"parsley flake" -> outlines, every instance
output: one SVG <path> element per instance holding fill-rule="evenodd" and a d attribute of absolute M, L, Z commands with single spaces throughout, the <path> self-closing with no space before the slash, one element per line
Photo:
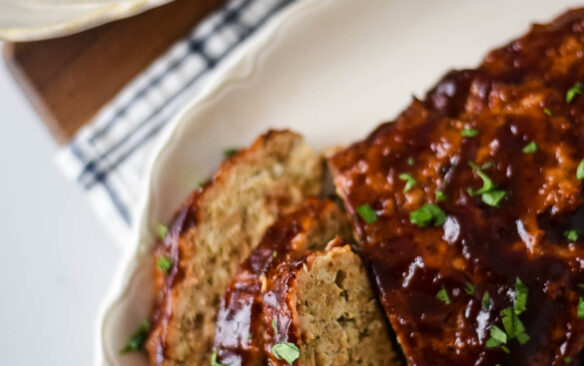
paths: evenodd
<path fill-rule="evenodd" d="M 211 366 L 229 366 L 229 365 L 221 363 L 220 364 L 217 360 L 218 351 L 216 350 L 214 350 L 214 351 L 210 358 L 210 362 Z"/>
<path fill-rule="evenodd" d="M 507 342 L 507 337 L 506 333 L 497 326 L 493 325 L 490 330 L 490 338 L 487 340 L 486 345 L 487 348 L 493 348 L 498 347 L 502 344 L 506 344 Z"/>
<path fill-rule="evenodd" d="M 164 241 L 168 233 L 168 227 L 159 222 L 157 225 L 157 234 L 159 239 Z"/>
<path fill-rule="evenodd" d="M 434 224 L 434 226 L 440 226 L 444 224 L 446 220 L 446 216 L 444 212 L 435 204 L 427 203 L 420 208 L 410 213 L 410 222 L 420 227 L 425 227 L 431 224 Z"/>
<path fill-rule="evenodd" d="M 564 360 L 565 363 L 567 364 L 571 363 L 572 359 L 571 361 L 571 357 L 565 357 Z"/>
<path fill-rule="evenodd" d="M 579 82 L 577 82 L 567 91 L 566 96 L 566 101 L 567 103 L 571 103 L 577 95 L 583 94 L 582 93 L 583 84 Z"/>
<path fill-rule="evenodd" d="M 399 175 L 399 179 L 406 182 L 405 186 L 403 190 L 404 193 L 410 191 L 417 183 L 416 179 L 409 173 L 403 173 Z"/>
<path fill-rule="evenodd" d="M 469 166 L 479 175 L 483 182 L 483 187 L 477 190 L 473 190 L 472 188 L 468 188 L 467 191 L 471 196 L 480 194 L 482 201 L 486 204 L 490 206 L 496 207 L 505 196 L 506 192 L 502 190 L 495 190 L 496 187 L 490 178 L 484 173 L 482 168 L 478 166 L 473 162 L 469 162 Z"/>
<path fill-rule="evenodd" d="M 277 335 L 278 333 L 277 327 L 276 326 L 276 322 L 275 318 L 273 319 L 272 320 L 271 324 L 274 331 L 274 335 Z"/>
<path fill-rule="evenodd" d="M 528 289 L 518 277 L 516 279 L 515 287 L 514 310 L 515 314 L 519 315 L 525 311 L 527 302 L 528 293 Z"/>
<path fill-rule="evenodd" d="M 584 318 L 584 299 L 581 297 L 579 297 L 578 305 L 577 310 L 577 318 Z"/>
<path fill-rule="evenodd" d="M 584 158 L 579 164 L 577 168 L 577 179 L 580 180 L 584 180 Z"/>
<path fill-rule="evenodd" d="M 546 115 L 551 116 L 552 116 L 552 113 L 550 109 L 548 108 L 544 108 L 543 110 Z"/>
<path fill-rule="evenodd" d="M 584 284 L 580 283 L 580 284 L 575 285 L 581 289 L 584 289 Z"/>
<path fill-rule="evenodd" d="M 450 305 L 451 301 L 449 296 L 445 288 L 443 286 L 442 289 L 437 293 L 436 298 L 441 301 L 447 305 Z"/>
<path fill-rule="evenodd" d="M 482 298 L 482 302 L 481 300 L 482 305 L 482 309 L 486 311 L 487 310 L 489 309 L 491 303 L 490 294 L 487 292 L 485 292 Z"/>
<path fill-rule="evenodd" d="M 123 354 L 130 353 L 128 352 L 142 351 L 144 348 L 150 326 L 148 319 L 144 319 L 140 324 L 134 333 L 131 335 L 126 344 L 121 350 L 120 353 Z"/>
<path fill-rule="evenodd" d="M 579 237 L 579 232 L 576 230 L 568 230 L 564 232 L 564 235 L 568 241 L 573 242 L 577 241 Z"/>
<path fill-rule="evenodd" d="M 357 208 L 357 211 L 360 217 L 368 224 L 369 224 L 373 223 L 377 221 L 377 216 L 376 212 L 372 209 L 370 205 L 366 204 L 363 204 Z"/>
<path fill-rule="evenodd" d="M 412 166 L 414 165 L 415 161 L 413 157 L 409 157 L 407 160 L 407 165 Z"/>
<path fill-rule="evenodd" d="M 486 192 L 481 195 L 481 198 L 484 203 L 488 205 L 493 207 L 497 207 L 502 199 L 506 196 L 506 192 L 502 190 L 494 190 L 492 191 Z"/>
<path fill-rule="evenodd" d="M 465 286 L 465 292 L 469 295 L 471 296 L 474 295 L 475 291 L 475 287 L 472 283 L 468 282 L 467 282 Z"/>
<path fill-rule="evenodd" d="M 446 201 L 448 197 L 443 191 L 439 190 L 436 192 L 435 198 L 436 196 L 436 201 L 440 202 L 442 201 Z"/>
<path fill-rule="evenodd" d="M 161 269 L 165 274 L 168 274 L 174 263 L 172 259 L 164 256 L 160 256 L 162 257 L 157 258 L 156 263 L 157 267 Z"/>
<path fill-rule="evenodd" d="M 523 148 L 522 152 L 526 154 L 531 154 L 535 153 L 538 149 L 537 143 L 534 141 L 532 141 Z"/>
<path fill-rule="evenodd" d="M 225 149 L 224 149 L 222 153 L 223 153 L 224 158 L 229 158 L 235 155 L 239 150 L 235 148 L 227 148 Z"/>
<path fill-rule="evenodd" d="M 288 342 L 283 342 L 276 344 L 272 347 L 271 351 L 274 356 L 278 359 L 284 359 L 287 363 L 291 364 L 295 361 L 300 357 L 300 353 L 299 349 L 295 344 Z"/>
<path fill-rule="evenodd" d="M 480 132 L 476 129 L 472 129 L 466 128 L 461 131 L 461 136 L 469 138 L 470 137 L 476 137 L 479 133 Z"/>
<path fill-rule="evenodd" d="M 510 339 L 516 338 L 520 344 L 524 344 L 531 338 L 525 332 L 525 328 L 515 311 L 512 307 L 507 307 L 501 311 L 503 325 L 507 334 Z"/>
<path fill-rule="evenodd" d="M 276 258 L 278 254 L 278 252 L 274 250 L 272 254 L 273 258 Z"/>
<path fill-rule="evenodd" d="M 483 187 L 478 190 L 473 191 L 473 195 L 481 194 L 492 190 L 496 187 L 495 186 L 490 178 L 482 171 L 481 167 L 477 166 L 474 162 L 469 162 L 469 166 L 477 173 L 482 180 L 483 182 Z"/>

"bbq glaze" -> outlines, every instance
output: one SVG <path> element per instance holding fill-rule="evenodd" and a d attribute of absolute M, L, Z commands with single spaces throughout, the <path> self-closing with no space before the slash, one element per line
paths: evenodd
<path fill-rule="evenodd" d="M 577 179 L 577 166 L 584 157 L 584 95 L 576 95 L 570 103 L 565 95 L 578 82 L 584 82 L 584 10 L 572 10 L 548 25 L 535 25 L 527 35 L 491 52 L 477 69 L 450 72 L 421 100 L 416 99 L 394 122 L 381 125 L 364 140 L 336 154 L 329 161 L 338 191 L 354 219 L 354 229 L 364 257 L 368 261 L 383 305 L 410 366 L 441 365 L 561 365 L 579 362 L 578 355 L 584 346 L 584 320 L 577 317 L 578 300 L 584 293 L 577 285 L 584 283 L 584 217 L 582 181 Z M 504 330 L 500 312 L 513 304 L 517 277 L 528 287 L 527 309 L 518 316 L 531 340 L 522 345 L 515 339 L 507 340 L 508 353 L 500 347 L 487 348 L 486 342 L 494 325 Z M 483 170 L 506 195 L 496 208 L 467 191 L 480 189 L 483 182 L 468 162 L 486 166 Z M 410 213 L 427 203 L 437 204 L 448 217 L 444 225 L 419 227 L 410 223 Z M 377 220 L 367 225 L 357 213 L 357 207 L 369 204 L 377 214 Z M 410 173 L 417 181 L 416 186 L 404 194 L 405 182 L 397 177 L 402 173 Z M 564 235 L 565 230 L 579 230 L 582 234 L 576 242 L 570 242 Z M 523 148 L 533 140 L 539 149 L 534 153 L 524 153 Z M 460 132 L 465 128 L 478 130 L 477 137 L 463 137 Z M 443 288 L 449 296 L 449 305 L 436 297 Z M 437 202 L 436 194 L 439 190 L 446 194 L 447 200 Z M 482 299 L 487 291 L 492 300 L 483 308 Z M 470 282 L 475 292 L 469 295 L 464 289 Z"/>

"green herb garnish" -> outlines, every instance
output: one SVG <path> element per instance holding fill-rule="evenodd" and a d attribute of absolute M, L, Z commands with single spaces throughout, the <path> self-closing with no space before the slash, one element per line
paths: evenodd
<path fill-rule="evenodd" d="M 235 148 L 227 148 L 225 149 L 224 149 L 222 153 L 223 153 L 224 158 L 229 158 L 235 155 L 239 150 Z"/>
<path fill-rule="evenodd" d="M 480 132 L 476 129 L 472 129 L 466 128 L 461 131 L 461 136 L 469 138 L 472 137 L 476 137 L 479 133 Z"/>
<path fill-rule="evenodd" d="M 490 206 L 496 207 L 505 196 L 506 192 L 502 190 L 495 190 L 496 187 L 490 178 L 483 172 L 482 168 L 478 166 L 473 162 L 469 162 L 470 167 L 479 175 L 483 182 L 483 187 L 477 190 L 473 190 L 470 186 L 467 191 L 471 196 L 480 194 L 482 201 L 486 204 Z"/>
<path fill-rule="evenodd" d="M 582 93 L 583 84 L 579 82 L 577 82 L 567 91 L 566 96 L 566 101 L 567 103 L 571 103 L 577 95 L 583 94 Z"/>
<path fill-rule="evenodd" d="M 437 293 L 436 298 L 441 301 L 447 305 L 450 305 L 451 301 L 449 296 L 445 288 L 443 286 L 442 289 Z"/>
<path fill-rule="evenodd" d="M 126 344 L 120 351 L 121 354 L 125 354 L 130 352 L 141 351 L 144 349 L 144 345 L 146 341 L 150 325 L 148 319 L 144 319 L 140 324 L 134 333 L 131 335 Z"/>
<path fill-rule="evenodd" d="M 490 338 L 487 340 L 486 345 L 487 348 L 493 348 L 498 347 L 502 344 L 506 344 L 507 342 L 507 336 L 504 331 L 499 328 L 498 326 L 494 325 L 493 325 L 490 330 Z"/>
<path fill-rule="evenodd" d="M 575 285 L 578 287 L 579 287 L 579 288 L 584 290 L 584 284 L 580 283 L 580 284 Z"/>
<path fill-rule="evenodd" d="M 157 234 L 159 239 L 164 241 L 168 233 L 168 227 L 159 222 L 157 225 Z"/>
<path fill-rule="evenodd" d="M 482 298 L 482 302 L 481 300 L 482 305 L 482 309 L 486 311 L 487 310 L 489 309 L 491 302 L 490 296 L 488 292 L 485 292 Z"/>
<path fill-rule="evenodd" d="M 448 197 L 447 196 L 443 191 L 439 190 L 440 191 L 436 191 L 436 201 L 440 202 L 442 201 L 446 201 Z"/>
<path fill-rule="evenodd" d="M 525 311 L 526 309 L 528 294 L 528 289 L 518 277 L 516 279 L 515 288 L 514 309 L 515 315 L 519 315 Z"/>
<path fill-rule="evenodd" d="M 274 356 L 278 359 L 284 359 L 287 363 L 291 364 L 299 358 L 300 354 L 299 348 L 295 344 L 288 342 L 283 342 L 276 344 L 272 347 L 271 351 Z"/>
<path fill-rule="evenodd" d="M 543 110 L 546 115 L 551 116 L 552 116 L 552 113 L 550 109 L 548 108 L 544 108 Z"/>
<path fill-rule="evenodd" d="M 579 237 L 579 232 L 576 230 L 569 230 L 564 232 L 564 236 L 566 237 L 568 241 L 573 242 L 577 241 Z"/>
<path fill-rule="evenodd" d="M 579 164 L 577 168 L 577 179 L 580 180 L 584 180 L 584 158 Z"/>
<path fill-rule="evenodd" d="M 278 254 L 277 251 L 274 250 L 272 255 L 274 259 L 275 258 L 276 258 Z"/>
<path fill-rule="evenodd" d="M 219 363 L 217 360 L 218 351 L 216 350 L 214 350 L 214 351 L 210 358 L 210 362 L 211 366 L 230 366 L 222 363 Z"/>
<path fill-rule="evenodd" d="M 472 283 L 468 282 L 467 282 L 465 286 L 465 292 L 469 295 L 471 296 L 474 295 L 475 291 L 475 287 Z"/>
<path fill-rule="evenodd" d="M 501 311 L 503 325 L 507 334 L 510 339 L 517 338 L 520 344 L 525 344 L 530 338 L 525 332 L 525 328 L 513 307 L 507 307 Z"/>
<path fill-rule="evenodd" d="M 273 319 L 272 320 L 271 324 L 274 331 L 274 334 L 277 335 L 278 333 L 277 327 L 276 326 L 276 322 L 275 318 Z"/>
<path fill-rule="evenodd" d="M 568 364 L 571 363 L 572 359 L 571 361 L 571 357 L 565 357 L 564 359 L 564 363 Z"/>
<path fill-rule="evenodd" d="M 416 180 L 411 174 L 407 173 L 403 173 L 399 175 L 399 179 L 403 181 L 406 181 L 406 184 L 403 190 L 403 192 L 407 192 L 411 190 L 416 184 L 417 182 Z"/>
<path fill-rule="evenodd" d="M 584 299 L 581 297 L 579 297 L 578 305 L 577 310 L 577 318 L 584 318 Z"/>
<path fill-rule="evenodd" d="M 157 258 L 156 263 L 157 267 L 161 269 L 165 274 L 168 274 L 174 263 L 172 259 L 164 256 L 162 256 Z"/>
<path fill-rule="evenodd" d="M 410 222 L 420 227 L 425 227 L 431 224 L 435 226 L 440 226 L 444 224 L 446 220 L 446 216 L 444 212 L 435 204 L 427 203 L 420 208 L 410 213 Z"/>
<path fill-rule="evenodd" d="M 413 157 L 409 157 L 407 160 L 407 165 L 412 166 L 414 165 L 415 161 Z"/>
<path fill-rule="evenodd" d="M 526 154 L 530 154 L 535 153 L 538 149 L 536 142 L 532 141 L 524 147 L 522 151 Z"/>
<path fill-rule="evenodd" d="M 357 211 L 361 218 L 368 224 L 369 224 L 373 223 L 377 221 L 377 216 L 376 212 L 372 209 L 370 205 L 366 204 L 363 204 L 357 208 Z"/>

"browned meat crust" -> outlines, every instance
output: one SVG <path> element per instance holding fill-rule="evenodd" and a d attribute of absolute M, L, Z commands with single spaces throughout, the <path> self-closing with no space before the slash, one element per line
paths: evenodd
<path fill-rule="evenodd" d="M 339 234 L 348 239 L 351 235 L 348 222 L 336 204 L 328 200 L 308 199 L 298 207 L 281 217 L 267 229 L 260 243 L 240 266 L 222 299 L 218 317 L 215 340 L 215 348 L 218 352 L 218 361 L 231 366 L 246 365 L 263 365 L 265 361 L 262 342 L 265 329 L 261 316 L 262 284 L 265 284 L 265 277 L 271 268 L 275 268 L 281 262 L 300 257 L 308 250 L 323 249 L 327 242 Z"/>
<path fill-rule="evenodd" d="M 223 163 L 211 181 L 191 195 L 184 203 L 169 227 L 169 232 L 164 241 L 156 246 L 156 258 L 164 257 L 172 259 L 172 267 L 164 274 L 160 268 L 155 268 L 157 289 L 162 292 L 153 316 L 154 326 L 146 345 L 152 365 L 208 365 L 212 349 L 216 317 L 220 299 L 238 265 L 259 242 L 265 230 L 285 210 L 302 201 L 307 196 L 317 195 L 321 192 L 322 159 L 308 147 L 300 136 L 289 131 L 271 131 L 256 140 L 251 147 L 243 150 Z"/>
<path fill-rule="evenodd" d="M 368 138 L 333 156 L 330 161 L 337 188 L 354 218 L 354 228 L 365 257 L 370 261 L 382 302 L 410 365 L 563 365 L 569 361 L 575 364 L 584 344 L 584 320 L 577 316 L 578 303 L 584 296 L 583 283 L 584 235 L 575 241 L 564 236 L 565 231 L 577 230 L 584 234 L 583 182 L 577 178 L 577 167 L 584 157 L 584 96 L 574 92 L 584 80 L 584 9 L 570 11 L 548 25 L 535 25 L 527 35 L 491 52 L 477 69 L 450 72 L 421 100 L 415 100 L 394 122 L 381 125 Z M 425 212 L 430 221 L 423 228 L 413 224 L 410 215 L 427 203 L 437 204 L 446 215 L 445 223 L 437 212 Z M 376 211 L 367 224 L 357 211 L 361 206 Z M 416 182 L 408 191 L 405 187 L 410 178 L 402 173 L 409 173 Z M 424 221 L 424 211 L 416 211 L 413 218 Z M 526 310 L 522 309 L 522 299 L 527 292 Z M 498 187 L 490 187 L 485 177 Z M 482 182 L 486 188 L 477 194 Z M 483 169 L 469 166 L 470 161 Z"/>

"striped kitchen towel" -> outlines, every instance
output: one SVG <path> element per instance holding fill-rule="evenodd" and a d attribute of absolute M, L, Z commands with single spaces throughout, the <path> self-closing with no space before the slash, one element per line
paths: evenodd
<path fill-rule="evenodd" d="M 86 192 L 91 204 L 105 224 L 119 242 L 126 243 L 136 218 L 135 211 L 141 193 L 140 188 L 144 179 L 147 159 L 161 131 L 176 112 L 198 93 L 217 64 L 282 8 L 295 0 L 231 0 L 221 9 L 212 14 L 202 22 L 187 36 L 178 42 L 118 94 L 98 115 L 92 122 L 83 128 L 59 154 L 58 162 L 67 176 L 76 181 Z"/>

